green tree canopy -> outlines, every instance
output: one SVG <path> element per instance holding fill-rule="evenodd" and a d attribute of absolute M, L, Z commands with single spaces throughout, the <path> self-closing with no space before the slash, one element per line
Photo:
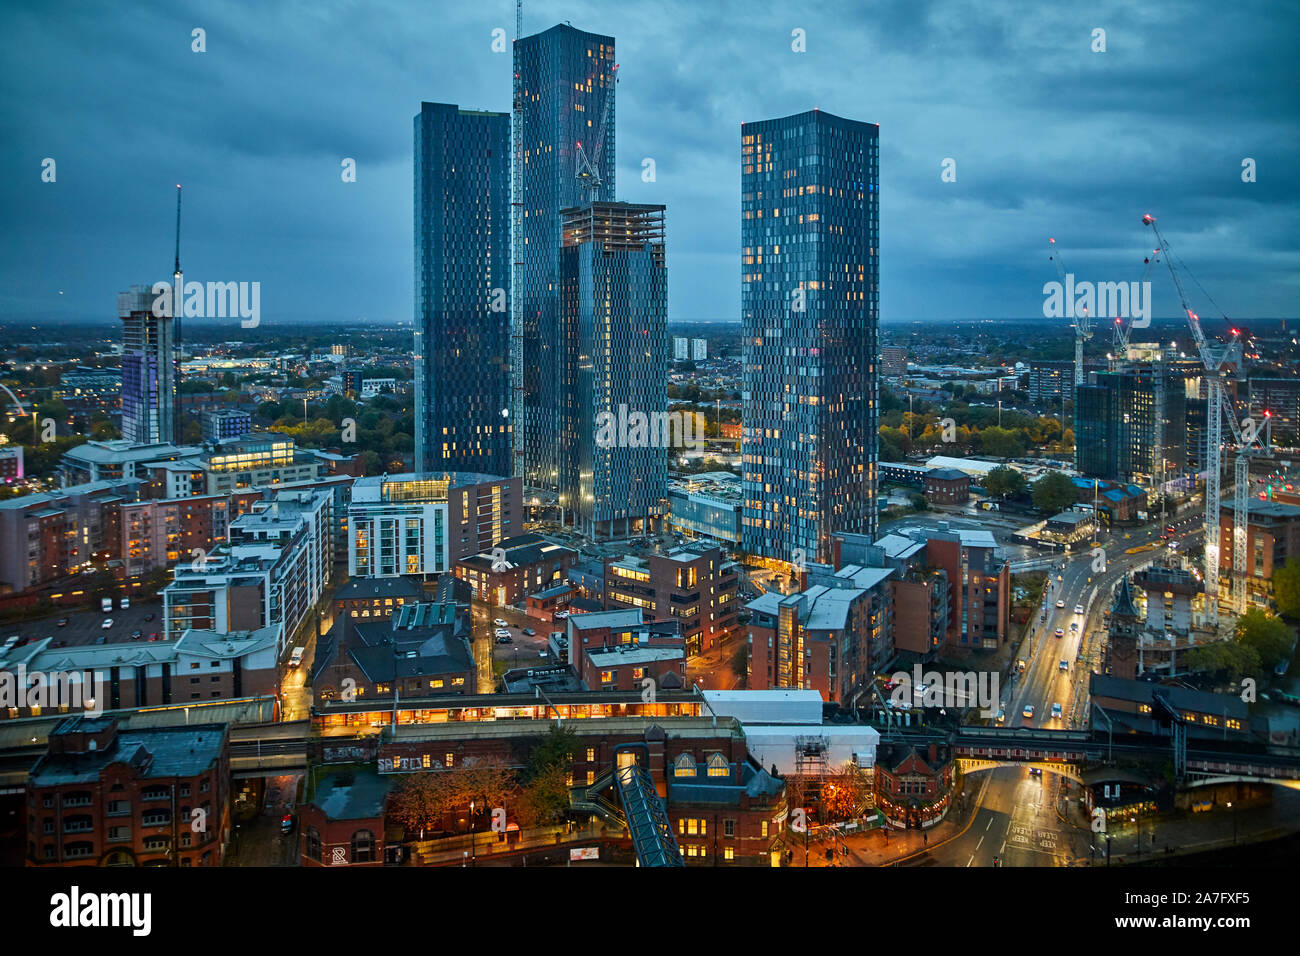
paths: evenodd
<path fill-rule="evenodd" d="M 1051 471 L 1032 484 L 1031 491 L 1033 504 L 1039 510 L 1049 512 L 1058 512 L 1072 506 L 1077 500 L 1074 484 L 1069 477 L 1058 471 Z"/>
<path fill-rule="evenodd" d="M 984 481 L 984 490 L 990 496 L 1002 498 L 1023 493 L 1027 485 L 1026 479 L 1020 471 L 1006 466 L 1001 466 L 992 470 L 986 477 Z"/>

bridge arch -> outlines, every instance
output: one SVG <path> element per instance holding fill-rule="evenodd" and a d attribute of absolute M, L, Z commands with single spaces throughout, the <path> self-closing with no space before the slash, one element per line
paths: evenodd
<path fill-rule="evenodd" d="M 1050 773 L 1074 781 L 1082 786 L 1082 779 L 1078 766 L 1070 763 L 1029 759 L 1000 759 L 959 757 L 956 762 L 964 775 L 988 771 L 1007 766 L 1026 766 L 1040 769 L 1043 773 Z"/>

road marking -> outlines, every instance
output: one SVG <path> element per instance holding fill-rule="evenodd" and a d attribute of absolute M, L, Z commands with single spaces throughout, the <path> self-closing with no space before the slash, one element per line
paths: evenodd
<path fill-rule="evenodd" d="M 982 835 L 977 843 L 976 850 L 977 852 L 982 844 L 983 837 Z"/>
<path fill-rule="evenodd" d="M 990 818 L 987 825 L 986 826 L 986 832 L 991 827 L 991 823 L 993 822 L 992 818 Z"/>
<path fill-rule="evenodd" d="M 965 866 L 970 867 L 973 860 L 974 855 L 973 853 Z"/>

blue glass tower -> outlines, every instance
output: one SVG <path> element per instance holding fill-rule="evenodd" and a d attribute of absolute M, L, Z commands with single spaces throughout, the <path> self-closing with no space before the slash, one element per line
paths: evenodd
<path fill-rule="evenodd" d="M 510 280 L 509 113 L 467 111 L 452 105 L 425 102 L 414 119 L 414 166 L 416 469 L 420 471 L 461 471 L 511 475 L 509 403 L 510 371 Z"/>
<path fill-rule="evenodd" d="M 612 101 L 599 149 L 596 141 L 607 96 L 613 98 L 614 39 L 561 25 L 516 41 L 514 51 L 524 133 L 514 148 L 522 152 L 516 165 L 522 172 L 520 224 L 523 236 L 521 261 L 517 265 L 521 344 L 516 353 L 520 366 L 514 370 L 522 390 L 514 474 L 522 474 L 526 484 L 560 491 L 562 509 L 571 510 L 576 502 L 561 487 L 577 465 L 577 331 L 571 323 L 576 313 L 561 310 L 562 210 L 615 196 L 615 119 Z M 598 154 L 602 184 L 593 197 L 578 176 L 578 143 L 589 156 Z"/>
<path fill-rule="evenodd" d="M 876 533 L 878 452 L 878 262 L 878 126 L 815 111 L 742 125 L 742 314 L 744 333 L 742 544 L 745 550 L 783 561 L 830 561 L 832 532 Z"/>
<path fill-rule="evenodd" d="M 596 203 L 564 210 L 560 308 L 566 325 L 575 330 L 577 351 L 575 420 L 564 427 L 576 436 L 575 454 L 560 464 L 560 495 L 572 503 L 576 527 L 591 538 L 620 538 L 657 531 L 668 511 L 667 464 L 670 449 L 687 440 L 679 421 L 667 417 L 667 278 L 664 237 L 664 205 Z"/>

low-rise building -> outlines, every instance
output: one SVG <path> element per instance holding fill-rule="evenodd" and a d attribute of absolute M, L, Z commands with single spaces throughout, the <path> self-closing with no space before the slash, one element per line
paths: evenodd
<path fill-rule="evenodd" d="M 403 605 L 386 621 L 339 618 L 318 649 L 312 683 L 318 702 L 344 698 L 350 693 L 357 699 L 432 696 L 473 693 L 477 690 L 475 664 L 470 644 L 471 620 L 469 606 L 430 602 Z"/>
<path fill-rule="evenodd" d="M 675 548 L 665 554 L 607 559 L 604 563 L 604 606 L 608 609 L 623 607 L 643 607 L 649 620 L 674 620 L 680 622 L 688 655 L 697 655 L 729 638 L 736 626 L 740 577 L 736 566 L 718 547 Z"/>
<path fill-rule="evenodd" d="M 334 617 L 366 620 L 389 619 L 395 611 L 407 604 L 417 603 L 423 599 L 424 590 L 420 580 L 414 577 L 399 576 L 379 578 L 353 578 L 340 587 L 333 596 Z"/>
<path fill-rule="evenodd" d="M 27 784 L 27 864 L 33 866 L 221 866 L 230 828 L 229 744 L 226 724 L 199 724 L 157 728 L 121 729 L 113 717 L 82 716 L 67 717 L 49 736 L 48 752 L 33 766 Z"/>
<path fill-rule="evenodd" d="M 476 599 L 486 601 L 496 606 L 510 606 L 524 602 L 527 595 L 564 583 L 569 569 L 579 558 L 577 551 L 548 541 L 540 535 L 529 533 L 499 541 L 491 550 L 461 558 L 455 564 L 455 575 L 469 584 Z"/>
<path fill-rule="evenodd" d="M 926 471 L 924 477 L 924 494 L 927 501 L 932 504 L 963 504 L 969 499 L 971 480 L 970 476 L 964 472 L 953 468 L 933 468 Z"/>

